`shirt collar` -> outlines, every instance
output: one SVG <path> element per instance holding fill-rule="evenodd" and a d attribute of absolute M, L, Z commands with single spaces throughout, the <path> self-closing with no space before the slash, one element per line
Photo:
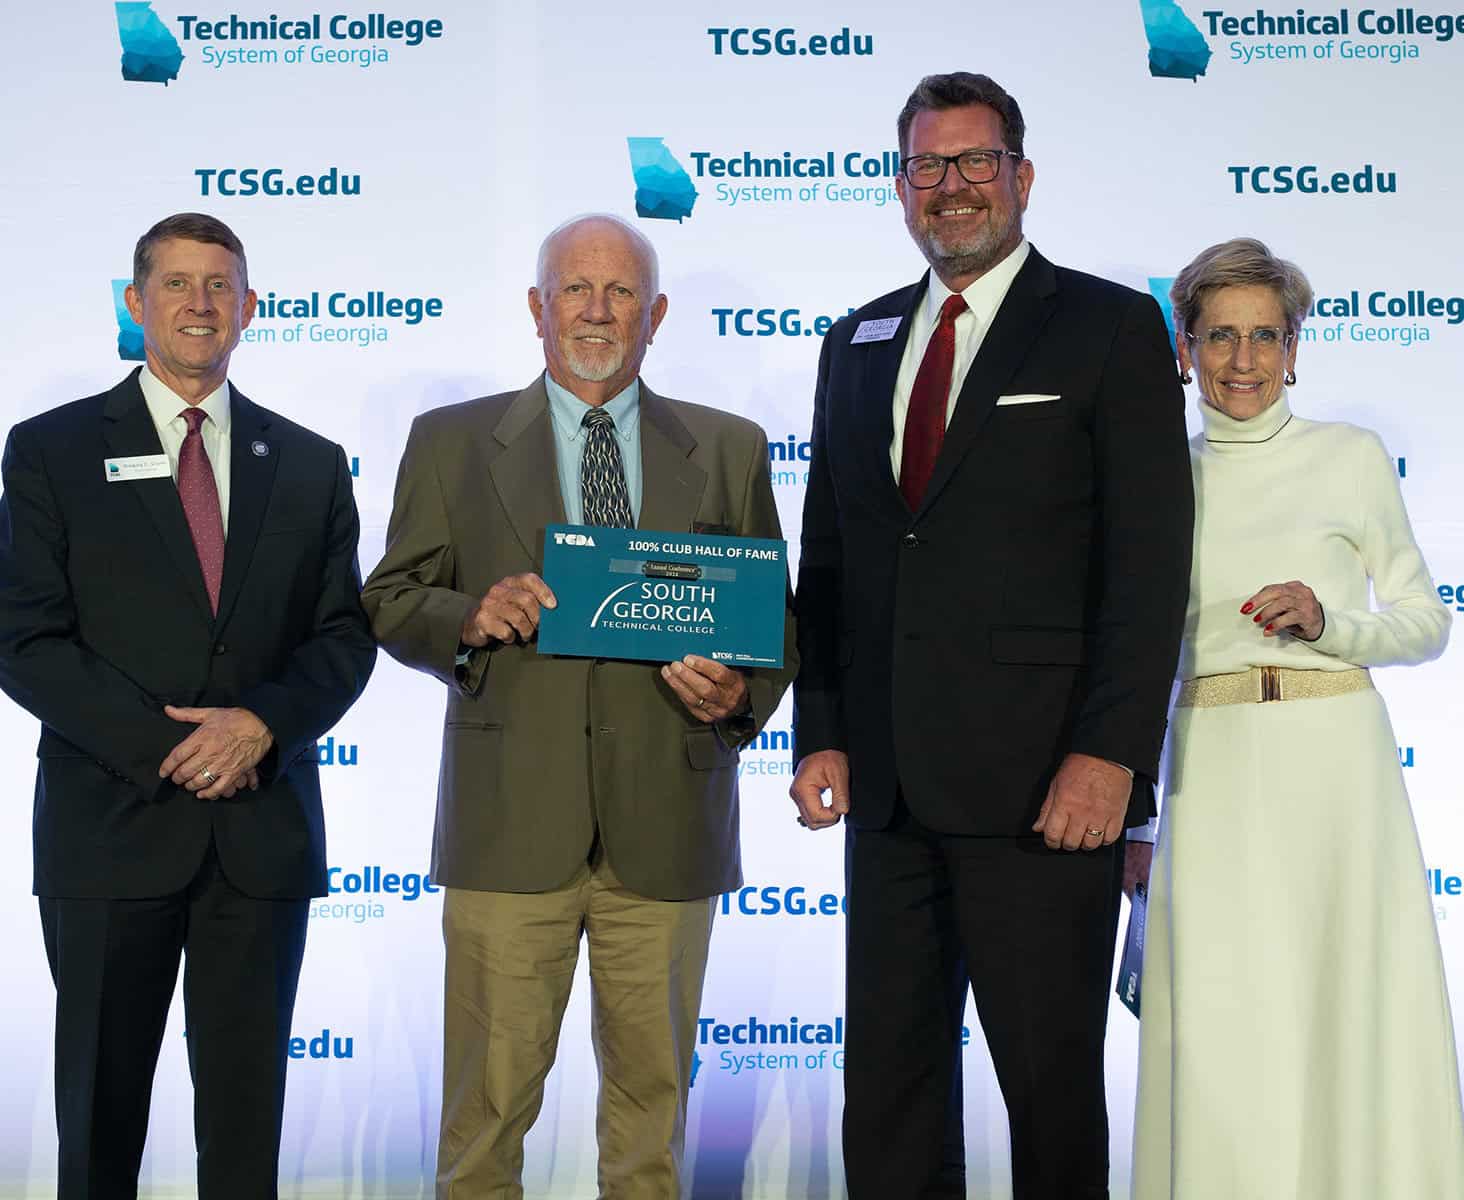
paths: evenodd
<path fill-rule="evenodd" d="M 583 436 L 582 419 L 594 407 L 586 403 L 554 381 L 546 370 L 544 377 L 551 415 L 563 438 L 572 442 Z M 623 390 L 602 406 L 614 420 L 616 434 L 627 443 L 635 431 L 639 418 L 639 381 L 637 377 Z"/>
<path fill-rule="evenodd" d="M 139 383 L 153 421 L 158 428 L 164 428 L 177 419 L 189 404 L 152 373 L 148 366 L 144 364 L 139 375 Z M 230 430 L 231 394 L 227 380 L 196 405 L 204 410 L 221 435 L 227 436 Z"/>
<path fill-rule="evenodd" d="M 1016 275 L 1024 264 L 1030 252 L 1030 244 L 1024 237 L 1011 253 L 965 288 L 962 294 L 971 313 L 984 325 L 988 324 L 999 307 Z M 953 293 L 932 269 L 925 302 L 926 320 L 934 326 L 945 302 Z"/>
<path fill-rule="evenodd" d="M 1212 447 L 1267 443 L 1284 429 L 1292 418 L 1287 390 L 1283 388 L 1274 402 L 1259 413 L 1247 419 L 1241 420 L 1231 417 L 1201 397 L 1199 404 L 1203 420 L 1205 442 Z"/>

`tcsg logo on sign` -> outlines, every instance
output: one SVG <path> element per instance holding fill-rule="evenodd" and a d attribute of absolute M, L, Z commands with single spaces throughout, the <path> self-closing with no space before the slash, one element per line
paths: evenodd
<path fill-rule="evenodd" d="M 309 64 L 348 65 L 365 68 L 390 61 L 392 49 L 417 47 L 444 37 L 444 20 L 434 17 L 395 18 L 377 11 L 361 15 L 316 13 L 284 18 L 272 13 L 266 18 L 248 18 L 233 12 L 221 15 L 182 14 L 176 17 L 177 36 L 154 10 L 151 0 L 120 0 L 114 5 L 122 52 L 122 78 L 130 82 L 169 82 L 177 79 L 184 57 L 180 42 L 198 43 L 200 60 L 211 69 Z"/>
<path fill-rule="evenodd" d="M 354 1058 L 354 1037 L 335 1035 L 327 1026 L 319 1034 L 309 1038 L 298 1036 L 291 1037 L 287 1045 L 288 1056 L 292 1059 L 337 1060 Z"/>
<path fill-rule="evenodd" d="M 1194 81 L 1205 74 L 1212 52 L 1198 28 L 1182 9 L 1177 0 L 1142 0 L 1141 7 L 1145 30 L 1149 45 L 1148 63 L 1150 74 L 1156 77 L 1182 78 Z"/>
<path fill-rule="evenodd" d="M 745 1021 L 724 1022 L 715 1017 L 703 1017 L 698 1020 L 697 1053 L 705 1049 L 721 1072 L 734 1076 L 751 1073 L 838 1070 L 844 1069 L 844 1018 L 840 1016 L 820 1021 L 809 1021 L 793 1015 L 785 1021 L 766 1021 L 750 1015 Z M 970 1046 L 971 1035 L 969 1027 L 962 1025 L 961 1044 L 963 1048 Z M 707 1065 L 704 1061 L 696 1066 L 698 1073 Z"/>
<path fill-rule="evenodd" d="M 347 344 L 358 349 L 389 342 L 394 332 L 418 329 L 443 316 L 445 303 L 441 296 L 401 295 L 382 289 L 368 289 L 361 292 L 309 290 L 278 293 L 272 290 L 259 293 L 253 323 L 241 333 L 241 342 L 251 345 Z M 145 361 L 144 332 L 132 318 L 126 306 L 125 293 L 131 279 L 112 279 L 113 309 L 118 328 L 117 350 L 123 361 Z"/>
<path fill-rule="evenodd" d="M 166 85 L 177 78 L 184 56 L 172 33 L 154 11 L 149 0 L 120 0 L 115 5 L 119 38 L 122 47 L 121 70 L 123 79 L 132 82 L 160 82 Z"/>
<path fill-rule="evenodd" d="M 660 137 L 628 137 L 627 141 L 635 185 L 635 202 L 637 215 L 644 218 L 672 220 L 680 222 L 691 215 L 698 193 L 685 169 Z"/>
<path fill-rule="evenodd" d="M 315 921 L 347 922 L 358 925 L 387 918 L 389 904 L 395 912 L 403 906 L 412 906 L 425 897 L 439 893 L 441 889 L 431 881 L 429 872 L 389 871 L 379 864 L 368 864 L 354 871 L 331 865 L 327 873 L 327 896 L 312 899 L 308 915 Z"/>
<path fill-rule="evenodd" d="M 717 335 L 723 337 L 734 335 L 742 337 L 799 336 L 825 336 L 839 317 L 831 315 L 806 316 L 800 308 L 746 308 L 718 307 L 710 310 L 717 324 Z M 850 307 L 843 316 L 856 311 Z"/>
<path fill-rule="evenodd" d="M 741 27 L 707 28 L 707 34 L 712 39 L 713 55 L 756 56 L 868 56 L 874 53 L 874 35 L 853 33 L 845 26 L 833 34 L 816 34 L 800 37 L 796 28 L 786 27 L 777 29 Z"/>
<path fill-rule="evenodd" d="M 343 172 L 334 166 L 319 174 L 304 173 L 288 177 L 279 167 L 211 168 L 196 168 L 193 173 L 200 180 L 201 196 L 217 195 L 230 197 L 262 195 L 269 196 L 356 196 L 361 194 L 361 175 Z"/>
<path fill-rule="evenodd" d="M 1408 7 L 1351 9 L 1343 7 L 1327 12 L 1310 12 L 1300 7 L 1272 11 L 1258 7 L 1233 14 L 1221 8 L 1204 8 L 1197 20 L 1186 13 L 1177 0 L 1139 0 L 1149 49 L 1148 63 L 1151 76 L 1197 80 L 1205 74 L 1213 54 L 1208 39 L 1227 37 L 1226 58 L 1241 67 L 1271 63 L 1342 62 L 1349 66 L 1360 59 L 1395 65 L 1421 58 L 1424 46 L 1451 44 L 1464 27 L 1464 15 L 1424 12 Z"/>
<path fill-rule="evenodd" d="M 1225 168 L 1231 175 L 1235 194 L 1249 193 L 1268 195 L 1286 194 L 1294 191 L 1304 194 L 1346 194 L 1397 193 L 1397 175 L 1395 171 L 1383 170 L 1368 164 L 1355 171 L 1337 170 L 1325 175 L 1317 165 L 1284 165 L 1232 165 Z"/>

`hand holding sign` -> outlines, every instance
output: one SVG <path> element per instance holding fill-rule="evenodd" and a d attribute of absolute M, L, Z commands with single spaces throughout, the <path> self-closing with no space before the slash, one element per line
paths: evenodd
<path fill-rule="evenodd" d="M 745 680 L 740 671 L 697 655 L 688 655 L 680 661 L 668 664 L 662 668 L 662 676 L 693 716 L 707 724 L 740 714 L 748 709 L 749 699 Z"/>
<path fill-rule="evenodd" d="M 524 573 L 504 578 L 493 585 L 475 608 L 465 618 L 460 635 L 462 644 L 474 647 L 483 647 L 493 640 L 501 642 L 530 641 L 538 630 L 542 608 L 554 608 L 557 602 L 553 592 L 536 573 Z"/>

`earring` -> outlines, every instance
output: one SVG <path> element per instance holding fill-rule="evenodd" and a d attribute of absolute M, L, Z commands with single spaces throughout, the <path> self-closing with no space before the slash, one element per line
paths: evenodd
<path fill-rule="evenodd" d="M 1288 370 L 1284 377 L 1284 381 L 1287 386 L 1294 386 L 1297 382 L 1297 377 L 1294 370 Z"/>
<path fill-rule="evenodd" d="M 1192 381 L 1192 377 L 1189 371 L 1187 370 L 1182 372 L 1179 379 L 1182 385 L 1189 385 Z"/>

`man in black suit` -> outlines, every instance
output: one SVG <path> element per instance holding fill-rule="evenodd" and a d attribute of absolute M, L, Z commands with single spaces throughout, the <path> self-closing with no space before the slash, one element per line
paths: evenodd
<path fill-rule="evenodd" d="M 1108 1195 L 1103 1043 L 1117 917 L 1123 829 L 1148 818 L 1188 585 L 1193 504 L 1180 388 L 1162 317 L 1152 298 L 1051 264 L 1023 239 L 1021 221 L 1033 181 L 1018 104 L 988 77 L 959 73 L 922 80 L 898 119 L 903 174 L 896 182 L 910 232 L 932 269 L 920 282 L 874 301 L 835 325 L 822 345 L 796 605 L 802 668 L 795 684 L 796 804 L 809 828 L 829 827 L 847 813 L 848 946 L 844 1149 L 851 1200 L 964 1196 L 959 1054 L 968 981 L 1008 1107 L 1015 1197 L 1072 1200 Z"/>
<path fill-rule="evenodd" d="M 242 245 L 225 224 L 202 214 L 179 214 L 155 225 L 137 244 L 127 304 L 144 331 L 147 364 L 110 390 L 43 413 L 12 428 L 5 448 L 0 516 L 0 687 L 42 722 L 34 808 L 34 883 L 56 995 L 56 1078 L 60 1200 L 134 1200 L 145 1137 L 151 1085 L 181 955 L 201 1200 L 261 1200 L 275 1195 L 287 1049 L 310 897 L 327 892 L 323 820 L 314 742 L 361 694 L 376 653 L 359 599 L 358 522 L 342 448 L 254 404 L 226 381 L 229 357 L 255 310 Z"/>

